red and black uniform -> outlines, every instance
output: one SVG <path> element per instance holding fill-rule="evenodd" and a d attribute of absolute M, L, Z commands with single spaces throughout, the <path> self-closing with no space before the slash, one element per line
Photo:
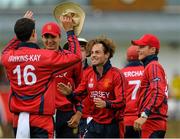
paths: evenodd
<path fill-rule="evenodd" d="M 80 109 L 82 109 L 80 104 L 75 104 L 77 105 L 72 104 L 68 99 L 57 90 L 57 87 L 53 88 L 55 89 L 54 92 L 56 92 L 56 102 L 55 100 L 56 108 L 56 122 L 55 126 L 56 134 L 56 138 L 74 138 L 72 137 L 78 138 L 78 129 L 69 127 L 67 121 L 69 121 L 71 117 L 75 114 L 76 111 L 83 111 Z M 54 83 L 56 87 L 58 83 L 61 82 L 67 85 L 68 83 L 69 82 L 73 88 L 73 90 L 77 87 L 81 80 L 82 74 L 82 63 L 81 61 L 69 68 L 59 72 L 55 74 L 54 79 Z M 70 52 L 66 50 L 59 50 L 62 51 L 65 53 Z"/>
<path fill-rule="evenodd" d="M 141 80 L 143 76 L 144 68 L 144 67 L 140 61 L 138 61 L 132 60 L 134 61 L 129 61 L 127 65 L 121 70 L 123 73 L 125 77 L 127 82 L 126 89 L 126 106 L 124 116 L 124 124 L 125 130 L 124 137 L 127 138 L 139 138 L 140 136 L 139 132 L 135 131 L 133 127 L 134 123 L 134 121 L 138 118 L 138 114 L 137 97 L 137 92 L 140 86 Z"/>
<path fill-rule="evenodd" d="M 167 116 L 168 104 L 167 105 L 168 97 L 168 87 L 165 73 L 163 67 L 159 64 L 158 60 L 157 55 L 150 55 L 143 60 L 144 66 L 145 66 L 144 73 L 139 91 L 138 92 L 138 106 L 139 114 L 143 113 L 141 112 L 145 112 L 145 113 L 148 117 L 147 121 L 143 124 L 142 129 L 141 137 L 144 138 L 150 138 L 154 137 L 158 138 L 162 138 L 165 136 L 167 120 Z"/>
<path fill-rule="evenodd" d="M 94 66 L 90 68 L 83 75 L 83 77 L 80 84 L 77 89 L 75 89 L 74 93 L 70 94 L 68 98 L 75 103 L 83 100 L 86 94 L 88 98 L 90 103 L 91 112 L 90 114 L 93 119 L 88 125 L 87 129 L 87 133 L 85 134 L 85 138 L 89 138 L 92 137 L 96 138 L 103 137 L 119 137 L 118 129 L 118 125 L 115 121 L 115 115 L 117 111 L 118 110 L 124 108 L 125 104 L 124 91 L 124 87 L 122 79 L 122 73 L 116 68 L 111 66 L 110 61 L 109 61 L 104 65 L 103 70 L 103 74 L 101 78 L 99 74 Z M 103 99 L 106 103 L 106 108 L 97 108 L 94 103 L 93 100 L 95 98 L 99 98 Z"/>
<path fill-rule="evenodd" d="M 55 94 L 50 89 L 52 85 L 52 78 L 53 74 L 60 70 L 62 70 L 80 61 L 81 59 L 81 53 L 79 43 L 76 36 L 75 36 L 73 31 L 67 32 L 68 38 L 71 48 L 71 52 L 65 53 L 49 50 L 39 49 L 39 46 L 33 43 L 20 42 L 15 38 L 11 41 L 9 43 L 2 53 L 2 62 L 6 70 L 8 78 L 10 81 L 11 90 L 12 92 L 9 101 L 9 107 L 11 112 L 15 113 L 14 123 L 13 127 L 17 127 L 18 114 L 21 112 L 26 112 L 30 113 L 31 137 L 53 137 L 53 121 L 52 117 L 55 111 Z M 46 131 L 47 135 L 44 136 L 39 134 L 38 130 L 35 128 L 41 128 L 42 131 Z M 33 131 L 36 132 L 33 135 Z"/>

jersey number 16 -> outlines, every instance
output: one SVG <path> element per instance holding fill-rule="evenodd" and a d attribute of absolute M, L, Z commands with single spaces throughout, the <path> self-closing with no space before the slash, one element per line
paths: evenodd
<path fill-rule="evenodd" d="M 17 74 L 17 78 L 18 84 L 20 87 L 22 84 L 21 70 L 23 70 L 23 76 L 22 74 L 25 85 L 32 85 L 36 83 L 37 82 L 37 78 L 35 74 L 36 73 L 31 72 L 35 70 L 34 66 L 32 65 L 27 65 L 23 68 L 25 69 L 21 69 L 20 65 L 17 65 L 15 69 L 13 70 L 13 74 Z M 31 80 L 27 80 L 29 79 L 30 76 L 31 78 Z M 29 71 L 30 70 L 32 71 Z"/>

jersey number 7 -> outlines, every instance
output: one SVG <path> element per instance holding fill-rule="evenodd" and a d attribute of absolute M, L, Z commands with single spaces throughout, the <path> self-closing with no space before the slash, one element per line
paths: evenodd
<path fill-rule="evenodd" d="M 129 85 L 135 85 L 134 90 L 133 88 L 131 99 L 134 100 L 136 99 L 136 95 L 138 90 L 140 86 L 141 81 L 139 80 L 131 80 L 130 82 L 129 80 Z"/>

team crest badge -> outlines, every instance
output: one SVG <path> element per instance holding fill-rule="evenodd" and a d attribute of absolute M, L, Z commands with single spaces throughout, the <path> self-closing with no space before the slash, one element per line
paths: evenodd
<path fill-rule="evenodd" d="M 157 77 L 153 79 L 153 83 L 154 82 L 160 81 L 160 79 L 161 78 Z"/>
<path fill-rule="evenodd" d="M 108 88 L 110 80 L 109 79 L 105 79 L 103 83 L 104 88 Z"/>
<path fill-rule="evenodd" d="M 52 30 L 52 26 L 50 25 L 48 25 L 47 28 L 49 31 Z"/>
<path fill-rule="evenodd" d="M 88 85 L 89 88 L 93 88 L 94 86 L 93 82 L 93 78 L 91 78 Z"/>

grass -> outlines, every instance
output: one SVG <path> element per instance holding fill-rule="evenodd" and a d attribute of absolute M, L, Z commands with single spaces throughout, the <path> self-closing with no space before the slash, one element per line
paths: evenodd
<path fill-rule="evenodd" d="M 166 138 L 180 138 L 180 120 L 169 120 L 168 123 L 168 128 L 166 134 Z"/>

